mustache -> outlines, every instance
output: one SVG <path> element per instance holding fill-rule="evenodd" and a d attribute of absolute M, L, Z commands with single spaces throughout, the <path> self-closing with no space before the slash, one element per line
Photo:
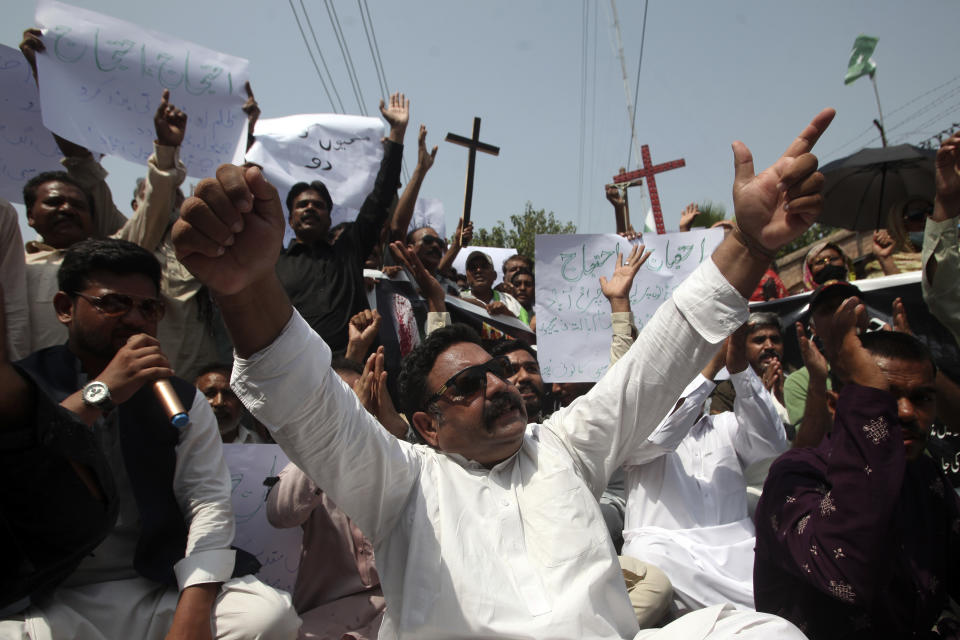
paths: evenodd
<path fill-rule="evenodd" d="M 523 411 L 523 403 L 518 394 L 509 393 L 505 390 L 493 396 L 485 406 L 484 411 L 484 422 L 488 425 L 496 419 L 509 412 L 515 410 Z"/>
<path fill-rule="evenodd" d="M 772 357 L 778 360 L 780 359 L 780 354 L 776 350 L 772 349 L 767 349 L 762 351 L 760 355 L 761 359 Z"/>

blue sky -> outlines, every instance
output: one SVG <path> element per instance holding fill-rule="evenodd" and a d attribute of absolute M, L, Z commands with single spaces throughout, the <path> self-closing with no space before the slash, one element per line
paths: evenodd
<path fill-rule="evenodd" d="M 748 1 L 700 2 L 659 1 L 648 8 L 637 114 L 638 142 L 650 145 L 654 163 L 685 157 L 687 167 L 657 176 L 667 227 L 674 228 L 685 203 L 710 199 L 731 207 L 732 141 L 741 138 L 753 151 L 758 168 L 768 165 L 821 107 L 834 106 L 839 115 L 816 149 L 823 163 L 879 142 L 870 122 L 878 113 L 872 88 L 867 78 L 845 87 L 843 77 L 853 39 L 862 32 L 877 37 L 878 86 L 891 143 L 917 142 L 960 120 L 960 72 L 949 64 L 958 54 L 955 26 L 960 20 L 960 4 L 954 1 L 884 2 L 811 0 L 801 3 Z M 474 115 L 483 118 L 481 139 L 501 147 L 499 158 L 478 154 L 473 210 L 475 223 L 487 227 L 522 210 L 526 201 L 575 223 L 582 232 L 612 232 L 613 214 L 603 195 L 603 186 L 627 161 L 630 130 L 623 79 L 615 49 L 609 2 L 417 0 L 404 2 L 367 0 L 390 90 L 403 90 L 413 102 L 406 154 L 409 169 L 416 161 L 416 125 L 427 124 L 430 143 L 441 148 L 420 194 L 442 200 L 452 230 L 463 204 L 466 150 L 442 141 L 447 132 L 469 135 Z M 166 0 L 160 4 L 111 0 L 73 0 L 71 4 L 140 24 L 249 60 L 251 80 L 265 118 L 331 110 L 287 2 Z M 357 71 L 368 113 L 375 114 L 380 92 L 356 1 L 333 0 Z M 359 113 L 323 1 L 303 0 L 347 112 Z M 617 6 L 632 99 L 640 47 L 644 2 L 619 0 Z M 0 42 L 16 47 L 22 30 L 33 23 L 34 4 L 23 0 L 4 0 Z M 123 211 L 140 168 L 108 157 L 109 182 Z M 640 207 L 650 201 L 632 189 L 633 223 L 643 222 Z M 587 87 L 581 81 L 585 30 L 587 37 Z M 292 1 L 302 20 L 300 0 Z"/>

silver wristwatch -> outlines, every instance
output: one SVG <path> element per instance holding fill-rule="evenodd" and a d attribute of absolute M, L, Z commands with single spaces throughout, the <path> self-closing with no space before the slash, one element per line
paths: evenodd
<path fill-rule="evenodd" d="M 110 391 L 106 384 L 98 380 L 94 380 L 86 384 L 82 390 L 82 400 L 85 405 L 95 408 L 105 413 L 113 409 L 115 405 L 112 401 Z"/>

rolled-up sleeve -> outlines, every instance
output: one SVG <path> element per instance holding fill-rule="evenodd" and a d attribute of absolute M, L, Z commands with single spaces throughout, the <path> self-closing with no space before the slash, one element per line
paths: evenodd
<path fill-rule="evenodd" d="M 222 446 L 216 421 L 208 402 L 202 394 L 196 393 L 189 413 L 191 421 L 182 429 L 176 451 L 176 468 L 174 478 L 174 493 L 188 526 L 186 555 L 173 567 L 180 589 L 197 584 L 229 581 L 234 569 L 235 551 L 230 548 L 234 538 L 235 521 L 231 503 L 231 484 L 230 475 L 222 455 Z"/>

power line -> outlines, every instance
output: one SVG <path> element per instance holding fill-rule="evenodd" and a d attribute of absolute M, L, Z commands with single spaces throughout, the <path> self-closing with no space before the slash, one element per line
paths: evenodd
<path fill-rule="evenodd" d="M 586 126 L 587 67 L 587 48 L 589 8 L 587 0 L 583 0 L 582 4 L 581 55 L 580 84 L 581 95 L 580 106 L 579 139 L 579 179 L 577 205 L 578 218 L 583 204 L 584 178 L 585 161 L 584 157 Z"/>
<path fill-rule="evenodd" d="M 365 102 L 361 91 L 353 62 L 334 7 L 330 0 L 323 0 L 341 52 L 360 112 L 364 115 L 368 115 L 365 106 Z"/>
<path fill-rule="evenodd" d="M 960 75 L 955 77 L 915 97 L 887 114 L 888 118 L 893 115 L 901 112 L 908 107 L 914 104 L 920 100 L 942 89 L 947 86 L 960 80 Z M 823 157 L 829 158 L 854 144 L 864 136 L 876 130 L 875 126 L 871 123 L 862 131 L 852 138 L 828 152 L 823 154 Z M 914 116 L 911 116 L 902 121 L 896 126 L 887 128 L 887 132 L 893 130 L 910 120 Z M 874 136 L 868 144 L 880 139 L 879 136 Z M 939 99 L 934 99 L 935 104 L 940 104 Z"/>
<path fill-rule="evenodd" d="M 594 182 L 595 170 L 596 166 L 594 160 L 595 160 L 596 124 L 596 87 L 598 71 L 598 37 L 599 33 L 598 8 L 598 2 L 593 2 L 593 73 L 591 79 L 592 93 L 591 100 L 590 143 L 590 177 L 589 182 L 591 186 L 591 195 L 587 200 L 590 204 L 588 210 L 588 218 L 592 220 L 592 214 L 593 204 L 595 199 L 592 195 L 592 186 Z M 582 233 L 585 231 L 578 226 Z"/>
<path fill-rule="evenodd" d="M 365 0 L 357 0 L 358 7 L 363 24 L 365 34 L 373 61 L 381 91 L 381 97 L 386 102 L 389 96 L 389 91 L 384 73 L 382 69 L 382 61 L 380 58 L 378 47 L 375 47 L 375 36 L 373 33 L 373 28 L 372 17 L 369 17 L 369 8 Z M 366 16 L 364 11 L 366 7 Z"/>
<path fill-rule="evenodd" d="M 638 106 L 638 95 L 641 69 L 645 38 L 645 30 L 647 18 L 647 11 L 649 3 L 645 0 L 644 4 L 644 8 L 638 65 L 633 104 L 633 115 L 631 119 L 631 138 L 635 138 L 635 132 L 636 114 Z M 629 146 L 627 165 L 628 169 L 632 158 L 632 146 Z"/>
<path fill-rule="evenodd" d="M 339 113 L 345 113 L 345 109 L 341 98 L 337 90 L 332 76 L 323 56 L 321 48 L 308 13 L 303 0 L 299 0 L 310 32 L 317 50 L 318 55 L 329 80 L 335 96 L 339 105 Z"/>
<path fill-rule="evenodd" d="M 294 16 L 305 45 L 317 73 L 318 77 L 331 105 L 331 110 L 336 111 L 336 107 L 331 97 L 325 81 L 311 49 L 305 33 L 303 29 L 292 0 L 288 0 L 289 4 Z"/>

